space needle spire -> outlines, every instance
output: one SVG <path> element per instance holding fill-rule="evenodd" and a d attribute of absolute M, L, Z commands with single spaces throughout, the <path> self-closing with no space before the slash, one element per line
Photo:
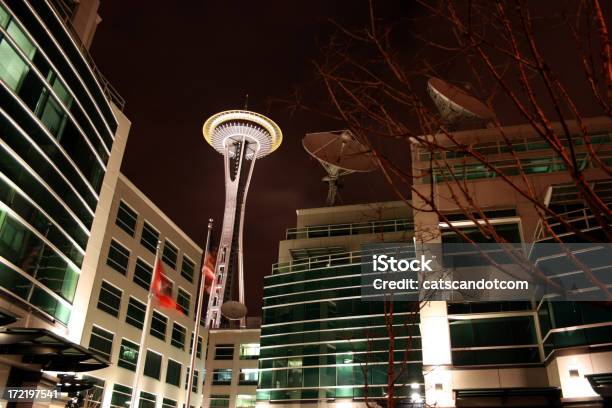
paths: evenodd
<path fill-rule="evenodd" d="M 282 132 L 275 122 L 260 114 L 244 110 L 232 110 L 218 113 L 212 116 L 204 123 L 203 132 L 205 140 L 216 150 L 223 155 L 225 179 L 225 207 L 220 242 L 218 247 L 213 281 L 211 287 L 205 324 L 206 328 L 219 328 L 222 324 L 222 318 L 232 321 L 239 320 L 241 327 L 245 325 L 247 310 L 245 303 L 243 249 L 243 229 L 246 198 L 256 159 L 264 157 L 278 148 L 282 141 Z"/>

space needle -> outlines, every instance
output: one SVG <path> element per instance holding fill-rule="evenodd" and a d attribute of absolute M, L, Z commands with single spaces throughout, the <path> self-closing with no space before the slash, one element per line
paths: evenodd
<path fill-rule="evenodd" d="M 232 110 L 217 113 L 204 122 L 203 131 L 204 138 L 215 150 L 223 155 L 225 179 L 225 207 L 220 242 L 218 247 L 213 280 L 211 287 L 205 323 L 206 328 L 219 328 L 223 318 L 232 321 L 240 320 L 240 326 L 244 327 L 247 310 L 245 303 L 243 252 L 243 229 L 246 198 L 256 159 L 264 157 L 276 150 L 282 142 L 282 132 L 275 122 L 260 114 L 244 110 Z"/>

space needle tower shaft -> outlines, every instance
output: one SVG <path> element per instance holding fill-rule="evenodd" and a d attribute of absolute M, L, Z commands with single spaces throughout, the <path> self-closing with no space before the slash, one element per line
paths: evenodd
<path fill-rule="evenodd" d="M 204 124 L 203 131 L 205 139 L 216 150 L 223 155 L 225 183 L 225 208 L 221 233 L 205 322 L 207 328 L 217 328 L 223 325 L 225 321 L 240 321 L 240 325 L 244 327 L 247 310 L 245 304 L 243 247 L 243 234 L 246 198 L 256 160 L 269 154 L 279 146 L 282 140 L 282 134 L 279 127 L 274 122 L 262 115 L 244 110 L 235 110 L 218 113 L 209 118 Z"/>

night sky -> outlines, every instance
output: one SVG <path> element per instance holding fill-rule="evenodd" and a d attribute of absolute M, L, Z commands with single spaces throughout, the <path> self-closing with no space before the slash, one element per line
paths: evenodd
<path fill-rule="evenodd" d="M 320 180 L 325 174 L 321 166 L 302 150 L 301 140 L 305 133 L 338 129 L 339 125 L 305 113 L 292 114 L 285 105 L 269 102 L 291 95 L 296 87 L 307 87 L 315 76 L 311 61 L 320 51 L 319 45 L 331 29 L 327 18 L 345 21 L 352 15 L 360 15 L 356 1 L 214 1 L 176 2 L 114 1 L 102 1 L 99 13 L 102 19 L 96 33 L 91 52 L 99 68 L 126 100 L 125 112 L 132 124 L 122 168 L 123 173 L 196 242 L 203 247 L 208 217 L 214 217 L 217 231 L 221 228 L 224 200 L 222 157 L 204 141 L 201 128 L 206 118 L 219 111 L 243 108 L 245 94 L 249 94 L 249 109 L 265 114 L 278 123 L 284 134 L 283 144 L 277 151 L 257 162 L 247 201 L 245 228 L 245 272 L 249 315 L 260 314 L 263 279 L 277 260 L 278 244 L 287 228 L 296 226 L 296 209 L 324 206 L 327 188 Z M 396 199 L 379 172 L 349 176 L 341 193 L 341 202 L 346 204 Z"/>
<path fill-rule="evenodd" d="M 245 94 L 249 94 L 248 108 L 268 116 L 279 124 L 284 134 L 283 144 L 271 155 L 257 161 L 247 200 L 245 227 L 245 274 L 249 315 L 260 314 L 263 277 L 270 273 L 272 263 L 277 261 L 278 241 L 284 238 L 285 229 L 296 225 L 296 209 L 324 206 L 327 187 L 321 180 L 325 173 L 321 166 L 302 149 L 301 141 L 305 133 L 341 129 L 344 125 L 304 112 L 292 113 L 288 106 L 274 101 L 290 98 L 296 88 L 308 94 L 308 103 L 321 110 L 329 99 L 316 79 L 312 60 L 320 60 L 321 50 L 334 32 L 330 18 L 349 28 L 363 27 L 368 21 L 366 0 L 246 1 L 228 0 L 177 2 L 115 1 L 103 0 L 99 12 L 102 19 L 90 50 L 99 68 L 126 100 L 125 112 L 132 124 L 122 168 L 123 173 L 203 248 L 208 217 L 214 217 L 217 231 L 221 228 L 224 200 L 222 157 L 203 140 L 202 125 L 209 116 L 220 111 L 244 108 Z M 528 3 L 537 17 L 536 32 L 545 57 L 585 116 L 602 114 L 585 80 L 569 29 L 553 19 L 565 13 L 558 0 L 543 0 Z M 435 42 L 445 43 L 452 35 L 449 27 L 421 18 L 424 11 L 408 0 L 376 1 L 377 13 L 394 22 L 402 21 L 410 29 Z M 451 81 L 465 81 L 470 71 L 466 63 L 418 46 L 407 33 L 400 30 L 396 49 L 410 61 L 424 59 L 436 66 L 435 75 Z M 347 176 L 340 197 L 340 205 L 397 199 L 380 172 Z M 509 101 L 496 97 L 492 103 L 503 124 L 524 123 L 523 119 Z M 404 140 L 397 147 L 387 145 L 385 155 L 398 166 L 409 166 L 409 151 Z M 425 100 L 426 77 L 415 79 Z M 612 15 L 612 2 L 606 0 L 602 5 L 606 16 Z M 566 0 L 563 4 L 577 6 L 577 0 Z M 544 90 L 536 87 L 536 95 L 545 95 Z"/>

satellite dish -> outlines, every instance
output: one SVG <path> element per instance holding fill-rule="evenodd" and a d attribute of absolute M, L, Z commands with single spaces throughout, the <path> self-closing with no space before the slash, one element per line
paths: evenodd
<path fill-rule="evenodd" d="M 373 158 L 371 151 L 354 137 L 351 132 L 347 130 L 339 131 L 312 133 L 307 134 L 303 140 L 303 147 L 309 154 L 319 161 L 326 171 L 328 175 L 322 179 L 328 183 L 329 187 L 326 205 L 331 206 L 335 204 L 340 178 L 349 174 L 357 172 L 369 172 L 375 170 L 377 166 Z"/>
<path fill-rule="evenodd" d="M 239 320 L 247 316 L 247 308 L 244 304 L 237 301 L 230 300 L 222 304 L 221 309 L 221 314 L 225 317 L 230 320 Z"/>
<path fill-rule="evenodd" d="M 440 79 L 433 77 L 428 80 L 428 93 L 436 105 L 441 115 L 443 122 L 450 125 L 454 125 L 466 120 L 477 121 L 489 121 L 493 116 L 491 112 L 486 105 L 465 90 Z"/>

